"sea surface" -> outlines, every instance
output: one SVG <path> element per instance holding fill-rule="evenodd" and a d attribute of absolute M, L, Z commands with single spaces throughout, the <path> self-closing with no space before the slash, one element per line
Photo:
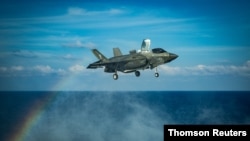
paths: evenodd
<path fill-rule="evenodd" d="M 3 141 L 119 141 L 163 141 L 163 126 L 166 124 L 242 124 L 250 124 L 250 92 L 244 91 L 131 91 L 111 92 L 99 91 L 95 92 L 87 91 L 22 91 L 20 92 L 0 92 L 0 140 Z"/>

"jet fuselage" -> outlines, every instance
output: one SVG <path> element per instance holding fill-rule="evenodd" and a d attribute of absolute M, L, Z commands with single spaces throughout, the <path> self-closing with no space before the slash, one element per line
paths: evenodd
<path fill-rule="evenodd" d="M 117 72 L 119 71 L 124 73 L 128 73 L 135 72 L 136 77 L 140 76 L 140 72 L 137 70 L 140 70 L 157 68 L 157 66 L 170 62 L 178 57 L 179 56 L 173 53 L 170 53 L 161 48 L 155 48 L 150 51 L 149 49 L 150 45 L 150 41 L 149 39 L 145 39 L 142 44 L 141 51 L 137 52 L 134 50 L 130 51 L 130 53 L 123 56 L 119 48 L 113 48 L 114 56 L 115 57 L 107 58 L 96 49 L 92 50 L 93 54 L 99 59 L 99 61 L 92 63 L 86 68 L 93 69 L 104 67 L 104 72 L 110 73 L 114 73 L 113 77 L 116 81 L 118 79 L 118 75 Z M 155 76 L 156 77 L 160 76 L 159 75 L 156 69 Z"/>

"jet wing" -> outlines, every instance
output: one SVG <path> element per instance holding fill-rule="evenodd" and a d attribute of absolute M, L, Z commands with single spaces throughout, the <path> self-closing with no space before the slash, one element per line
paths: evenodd
<path fill-rule="evenodd" d="M 131 58 L 124 57 L 123 59 L 123 57 L 119 59 L 114 59 L 105 61 L 104 59 L 104 61 L 102 60 L 97 61 L 91 64 L 90 63 L 88 67 L 86 68 L 91 69 L 101 68 L 105 66 L 112 66 L 112 67 L 125 65 L 128 62 L 140 60 L 145 59 L 147 59 L 143 57 L 145 56 L 139 56 L 135 57 L 129 57 Z M 141 58 L 142 57 L 144 58 Z"/>
<path fill-rule="evenodd" d="M 126 63 L 127 62 L 129 61 L 116 61 L 104 62 L 100 60 L 98 61 L 88 65 L 87 69 L 92 69 L 103 68 L 105 66 L 110 66 L 108 65 L 113 66 Z"/>

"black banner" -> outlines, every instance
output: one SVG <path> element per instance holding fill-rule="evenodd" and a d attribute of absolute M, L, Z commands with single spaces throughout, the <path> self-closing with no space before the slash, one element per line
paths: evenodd
<path fill-rule="evenodd" d="M 239 139 L 248 139 L 249 141 L 250 133 L 250 125 L 164 125 L 164 141 L 168 141 L 175 140 L 179 137 L 217 137 L 221 138 L 226 137 L 242 137 Z"/>

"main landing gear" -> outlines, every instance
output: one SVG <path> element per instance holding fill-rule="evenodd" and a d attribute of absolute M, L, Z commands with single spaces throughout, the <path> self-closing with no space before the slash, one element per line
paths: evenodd
<path fill-rule="evenodd" d="M 135 76 L 138 77 L 140 76 L 140 72 L 139 71 L 135 71 Z"/>
<path fill-rule="evenodd" d="M 113 75 L 113 79 L 116 80 L 118 79 L 118 74 L 116 73 L 114 74 Z"/>
<path fill-rule="evenodd" d="M 113 75 L 113 79 L 116 80 L 118 79 L 118 75 L 116 71 Z M 159 77 L 159 74 L 157 70 L 157 68 L 156 66 L 155 72 L 155 76 L 156 78 Z M 135 76 L 138 77 L 140 76 L 140 71 L 135 71 Z"/>
<path fill-rule="evenodd" d="M 118 75 L 116 71 L 113 75 L 113 79 L 116 80 L 118 79 Z M 140 72 L 139 71 L 135 71 L 135 76 L 138 77 L 140 76 Z"/>

